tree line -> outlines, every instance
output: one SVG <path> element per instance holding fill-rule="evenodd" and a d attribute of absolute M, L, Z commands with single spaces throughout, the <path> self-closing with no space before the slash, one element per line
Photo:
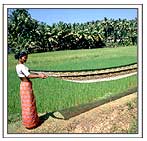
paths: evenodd
<path fill-rule="evenodd" d="M 123 19 L 113 20 L 115 19 L 107 19 L 106 17 L 102 20 L 91 21 L 84 23 L 72 23 L 74 24 L 68 23 L 60 22 L 52 24 L 51 26 L 46 24 L 47 23 L 40 22 L 32 18 L 30 14 L 28 9 L 14 9 L 10 12 L 8 12 L 8 49 L 15 53 L 16 52 L 22 50 L 26 50 L 30 53 L 37 52 L 41 52 L 61 50 L 65 50 L 86 49 L 98 48 L 109 47 L 115 47 L 122 46 L 137 45 L 137 18 L 131 20 Z"/>

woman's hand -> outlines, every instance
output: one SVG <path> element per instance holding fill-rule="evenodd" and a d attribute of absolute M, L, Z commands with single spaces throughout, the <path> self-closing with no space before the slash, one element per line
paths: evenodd
<path fill-rule="evenodd" d="M 48 77 L 48 76 L 43 73 L 39 73 L 39 78 L 40 78 L 44 79 Z"/>

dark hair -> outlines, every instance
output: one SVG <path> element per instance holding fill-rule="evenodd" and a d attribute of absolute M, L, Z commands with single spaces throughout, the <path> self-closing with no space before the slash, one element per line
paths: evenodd
<path fill-rule="evenodd" d="M 15 56 L 15 59 L 18 59 L 24 56 L 25 56 L 29 55 L 27 53 L 23 51 L 24 52 L 20 52 L 16 54 L 15 54 L 14 58 Z"/>

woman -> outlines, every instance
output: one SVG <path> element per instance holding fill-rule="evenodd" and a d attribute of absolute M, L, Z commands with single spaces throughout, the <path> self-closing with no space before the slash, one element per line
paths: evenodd
<path fill-rule="evenodd" d="M 24 64 L 27 60 L 28 56 L 26 52 L 22 52 L 15 55 L 15 59 L 18 59 L 18 64 L 16 66 L 16 70 L 17 74 L 21 81 L 20 86 L 20 95 L 21 99 L 22 115 L 22 123 L 25 127 L 29 129 L 37 127 L 40 123 L 39 118 L 37 112 L 35 97 L 34 96 L 32 86 L 32 82 L 29 80 L 32 78 L 47 78 L 47 76 L 46 75 L 41 73 L 37 74 L 31 74 L 28 69 Z"/>

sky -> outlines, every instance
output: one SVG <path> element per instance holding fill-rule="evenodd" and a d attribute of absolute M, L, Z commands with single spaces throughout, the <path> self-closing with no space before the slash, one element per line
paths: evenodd
<path fill-rule="evenodd" d="M 60 21 L 64 22 L 65 23 L 83 23 L 98 20 L 103 20 L 105 16 L 106 17 L 109 19 L 120 19 L 118 18 L 125 19 L 135 19 L 133 18 L 137 17 L 137 9 L 89 9 L 79 9 L 75 8 L 71 9 L 53 9 L 49 8 L 51 9 L 29 9 L 28 11 L 31 15 L 32 18 L 35 19 L 40 22 L 44 22 L 49 25 L 52 25 L 53 23 L 57 23 Z"/>

